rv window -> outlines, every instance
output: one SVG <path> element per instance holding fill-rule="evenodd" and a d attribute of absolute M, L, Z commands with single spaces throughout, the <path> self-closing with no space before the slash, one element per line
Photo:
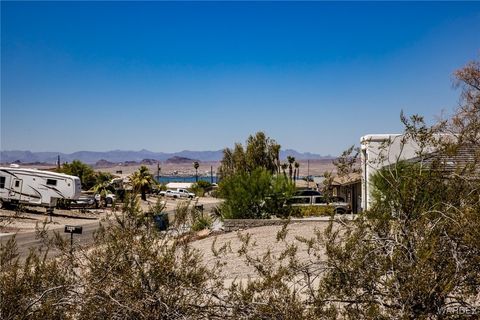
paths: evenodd
<path fill-rule="evenodd" d="M 51 179 L 47 179 L 47 180 L 46 184 L 49 185 L 56 186 L 57 184 L 57 180 Z"/>
<path fill-rule="evenodd" d="M 15 186 L 17 189 L 20 185 L 20 181 L 16 180 L 18 181 L 15 181 Z"/>
<path fill-rule="evenodd" d="M 5 187 L 5 179 L 7 178 L 3 177 L 0 177 L 0 189 L 6 188 Z"/>

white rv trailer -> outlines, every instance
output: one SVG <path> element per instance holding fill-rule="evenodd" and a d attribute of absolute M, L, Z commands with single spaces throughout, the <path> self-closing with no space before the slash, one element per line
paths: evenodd
<path fill-rule="evenodd" d="M 49 208 L 51 210 L 55 206 L 58 199 L 70 199 L 74 200 L 79 198 L 81 190 L 81 182 L 78 177 L 69 175 L 40 170 L 15 167 L 0 167 L 0 208 L 5 204 L 22 204 L 42 206 Z"/>
<path fill-rule="evenodd" d="M 400 134 L 369 134 L 360 138 L 361 150 L 362 187 L 362 210 L 368 210 L 371 206 L 372 202 L 371 177 L 381 168 L 394 164 L 399 161 L 411 159 L 417 157 L 420 149 L 418 144 L 410 139 L 406 139 L 404 135 Z M 433 147 L 425 152 L 435 152 Z"/>

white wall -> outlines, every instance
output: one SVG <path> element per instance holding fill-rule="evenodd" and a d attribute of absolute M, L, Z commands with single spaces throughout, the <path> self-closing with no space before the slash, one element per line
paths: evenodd
<path fill-rule="evenodd" d="M 404 135 L 398 134 L 372 134 L 361 137 L 360 141 L 361 145 L 362 186 L 362 210 L 368 210 L 372 203 L 371 191 L 371 177 L 380 169 L 386 166 L 392 165 L 401 160 L 411 159 L 417 157 L 420 149 L 417 143 L 409 139 L 406 139 Z M 435 151 L 432 147 L 430 152 Z"/>

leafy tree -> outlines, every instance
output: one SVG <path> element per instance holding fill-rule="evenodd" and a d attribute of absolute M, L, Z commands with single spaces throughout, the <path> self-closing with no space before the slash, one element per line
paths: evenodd
<path fill-rule="evenodd" d="M 75 160 L 71 163 L 66 163 L 61 167 L 59 171 L 66 174 L 76 176 L 80 178 L 82 185 L 82 189 L 87 190 L 91 189 L 96 183 L 96 178 L 94 170 L 88 165 L 78 160 Z"/>
<path fill-rule="evenodd" d="M 279 156 L 280 146 L 272 139 L 268 137 L 262 132 L 257 132 L 256 134 L 248 137 L 245 149 L 240 143 L 236 143 L 233 151 L 227 147 L 224 151 L 224 155 L 219 170 L 221 179 L 240 172 L 253 172 L 256 168 L 261 167 L 272 173 L 277 173 L 279 170 Z"/>
<path fill-rule="evenodd" d="M 223 151 L 223 157 L 221 161 L 220 165 L 218 169 L 220 177 L 221 178 L 227 177 L 233 175 L 235 172 L 235 163 L 233 159 L 233 154 L 231 150 L 232 149 L 226 148 Z"/>
<path fill-rule="evenodd" d="M 112 181 L 113 177 L 110 173 L 100 172 L 96 172 L 95 176 L 96 180 L 96 182 L 92 189 L 94 193 L 97 193 L 104 197 L 110 192 L 114 192 L 115 191 L 111 184 L 111 179 Z"/>
<path fill-rule="evenodd" d="M 130 176 L 130 181 L 132 182 L 133 188 L 136 192 L 141 192 L 141 199 L 145 201 L 146 199 L 146 193 L 150 190 L 152 186 L 155 182 L 153 177 L 146 166 L 142 166 Z"/>

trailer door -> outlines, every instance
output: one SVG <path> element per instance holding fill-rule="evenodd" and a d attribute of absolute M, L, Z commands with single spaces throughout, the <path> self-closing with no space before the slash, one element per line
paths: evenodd
<path fill-rule="evenodd" d="M 10 198 L 13 200 L 21 200 L 21 196 L 22 192 L 23 181 L 22 179 L 14 178 L 12 180 L 10 195 Z"/>

